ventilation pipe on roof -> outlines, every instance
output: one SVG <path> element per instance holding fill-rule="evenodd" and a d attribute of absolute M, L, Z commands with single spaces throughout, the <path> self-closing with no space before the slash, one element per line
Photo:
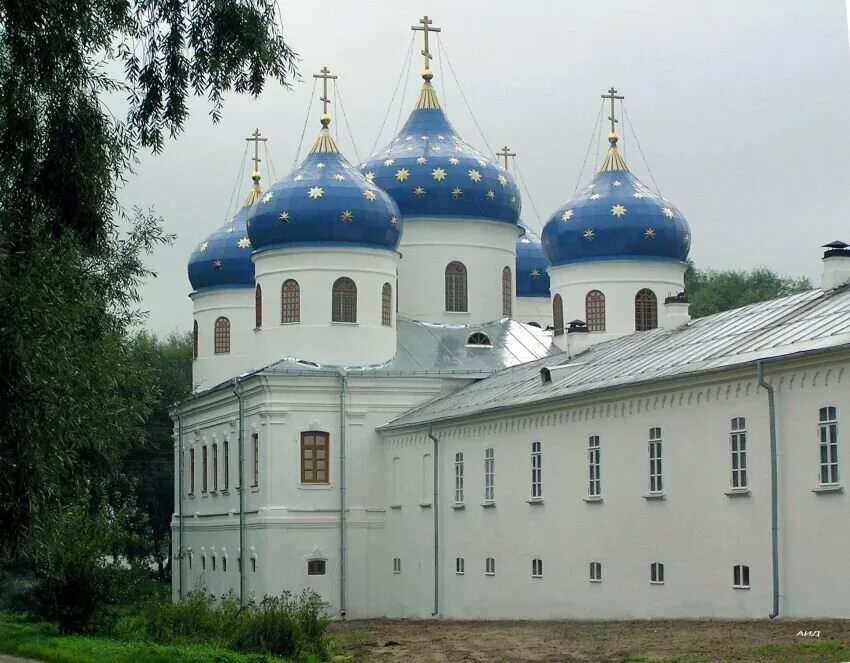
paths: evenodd
<path fill-rule="evenodd" d="M 689 312 L 689 301 L 684 291 L 677 294 L 666 298 L 664 302 L 662 325 L 664 329 L 673 330 L 687 324 L 691 319 Z"/>
<path fill-rule="evenodd" d="M 823 253 L 822 265 L 823 263 L 822 278 L 822 290 L 829 291 L 845 285 L 850 281 L 850 245 L 840 241 L 834 241 L 822 246 L 827 250 Z"/>
<path fill-rule="evenodd" d="M 566 348 L 568 354 L 570 358 L 580 353 L 589 347 L 592 343 L 588 330 L 588 326 L 584 321 L 576 319 L 567 323 L 566 338 L 567 339 Z"/>

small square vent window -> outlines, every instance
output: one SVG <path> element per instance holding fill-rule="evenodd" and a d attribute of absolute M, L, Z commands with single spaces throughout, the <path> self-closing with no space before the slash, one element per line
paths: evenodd
<path fill-rule="evenodd" d="M 308 575 L 326 575 L 326 560 L 309 560 L 307 565 Z"/>

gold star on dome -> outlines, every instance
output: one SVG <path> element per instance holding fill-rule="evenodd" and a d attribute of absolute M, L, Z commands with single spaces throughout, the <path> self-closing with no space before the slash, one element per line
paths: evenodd
<path fill-rule="evenodd" d="M 480 159 L 477 160 L 480 166 L 482 167 L 486 166 L 486 162 Z"/>
<path fill-rule="evenodd" d="M 413 139 L 413 136 L 408 136 L 404 139 L 408 141 L 409 141 Z"/>
<path fill-rule="evenodd" d="M 427 161 L 428 160 L 424 157 L 421 156 L 415 160 L 418 165 L 424 165 Z"/>
<path fill-rule="evenodd" d="M 349 210 L 344 210 L 341 215 L 341 220 L 345 223 L 350 223 L 353 219 L 353 215 L 351 211 Z"/>
<path fill-rule="evenodd" d="M 524 237 L 520 240 L 521 243 L 526 244 L 530 244 L 531 242 L 528 238 Z"/>
<path fill-rule="evenodd" d="M 614 181 L 613 184 L 613 186 L 620 186 L 623 184 L 619 181 Z"/>
<path fill-rule="evenodd" d="M 363 196 L 368 200 L 372 202 L 376 201 L 377 197 L 374 191 L 370 190 L 366 189 L 368 190 L 363 191 Z"/>
<path fill-rule="evenodd" d="M 591 189 L 595 188 L 595 183 L 592 183 L 588 185 L 588 188 Z"/>
<path fill-rule="evenodd" d="M 364 175 L 365 179 L 371 184 L 373 183 L 374 177 L 374 172 L 370 171 Z"/>
<path fill-rule="evenodd" d="M 415 149 L 415 148 L 411 146 L 411 147 L 406 148 L 408 149 L 406 150 L 411 152 L 416 150 Z"/>
<path fill-rule="evenodd" d="M 689 234 L 685 234 L 683 237 L 684 242 L 685 244 L 689 243 L 690 239 L 690 235 Z"/>
<path fill-rule="evenodd" d="M 387 159 L 384 161 L 384 165 L 388 167 L 394 164 L 394 160 L 392 159 Z"/>
<path fill-rule="evenodd" d="M 464 194 L 460 187 L 455 187 L 452 191 L 451 193 L 454 198 L 457 199 Z"/>
<path fill-rule="evenodd" d="M 242 237 L 244 238 L 239 239 L 237 243 L 238 247 L 243 249 L 246 248 L 250 247 L 250 240 L 246 237 Z"/>
<path fill-rule="evenodd" d="M 206 241 L 201 244 L 199 249 L 201 252 L 205 252 L 207 250 L 208 246 L 208 241 L 207 243 Z"/>
<path fill-rule="evenodd" d="M 506 186 L 507 184 L 507 178 L 503 175 L 499 174 L 497 178 L 499 182 L 502 186 Z"/>
<path fill-rule="evenodd" d="M 334 179 L 338 181 L 342 181 L 345 179 L 343 175 L 339 174 L 335 174 L 334 177 Z"/>
<path fill-rule="evenodd" d="M 661 212 L 667 217 L 671 219 L 673 218 L 674 214 L 672 210 L 668 207 L 664 207 Z"/>
<path fill-rule="evenodd" d="M 288 211 L 282 211 L 279 217 L 280 222 L 286 224 L 291 220 Z"/>
<path fill-rule="evenodd" d="M 486 197 L 490 200 L 494 200 L 495 198 L 495 192 L 492 190 L 488 190 L 486 193 Z"/>
<path fill-rule="evenodd" d="M 304 178 L 303 177 L 302 175 L 298 175 L 293 178 L 293 181 L 300 181 Z"/>
<path fill-rule="evenodd" d="M 457 165 L 460 163 L 458 159 L 455 157 L 450 157 L 449 159 L 449 163 L 453 165 Z"/>
<path fill-rule="evenodd" d="M 273 197 L 273 193 L 272 192 L 268 192 L 263 196 L 262 201 L 262 203 L 266 203 L 270 201 Z"/>
<path fill-rule="evenodd" d="M 419 137 L 423 140 L 428 140 L 428 136 L 427 135 L 423 135 Z"/>
<path fill-rule="evenodd" d="M 515 203 L 517 202 L 517 198 L 516 196 L 512 196 L 510 200 L 511 200 L 511 203 Z"/>
<path fill-rule="evenodd" d="M 617 217 L 621 217 L 625 215 L 627 210 L 623 205 L 617 204 L 619 205 L 614 205 L 611 209 L 611 214 Z"/>
<path fill-rule="evenodd" d="M 590 196 L 591 201 L 592 200 L 600 199 L 601 195 L 597 193 L 595 193 Z"/>
<path fill-rule="evenodd" d="M 633 194 L 634 199 L 635 198 L 640 199 L 644 198 L 644 194 L 641 192 L 637 192 Z"/>
<path fill-rule="evenodd" d="M 438 135 L 438 139 L 441 140 L 445 140 L 445 136 L 441 135 Z"/>
<path fill-rule="evenodd" d="M 322 197 L 324 192 L 322 187 L 315 186 L 309 189 L 307 196 L 312 199 L 317 199 Z"/>
<path fill-rule="evenodd" d="M 325 168 L 325 164 L 323 163 L 318 163 L 317 166 L 317 168 L 321 169 Z"/>
<path fill-rule="evenodd" d="M 423 198 L 425 194 L 425 190 L 421 186 L 414 188 L 414 195 L 418 198 Z"/>
<path fill-rule="evenodd" d="M 213 267 L 216 269 L 222 269 L 222 261 L 220 260 L 215 260 L 213 263 Z"/>
<path fill-rule="evenodd" d="M 591 229 L 586 229 L 583 233 L 583 238 L 588 241 L 592 241 L 595 237 L 595 232 Z"/>
<path fill-rule="evenodd" d="M 644 238 L 650 240 L 655 239 L 656 233 L 655 229 L 651 228 L 647 228 L 644 232 Z"/>
<path fill-rule="evenodd" d="M 532 279 L 536 279 L 540 278 L 541 274 L 539 270 L 535 269 L 530 272 L 530 275 Z"/>
<path fill-rule="evenodd" d="M 395 177 L 399 182 L 403 182 L 407 180 L 409 176 L 409 172 L 406 168 L 402 168 L 396 171 Z"/>
<path fill-rule="evenodd" d="M 435 152 L 437 152 L 441 151 L 441 147 L 438 145 L 434 145 L 436 146 L 431 146 L 431 150 Z"/>
<path fill-rule="evenodd" d="M 432 175 L 435 180 L 440 181 L 444 180 L 446 176 L 446 171 L 443 169 L 438 167 L 432 171 Z"/>
<path fill-rule="evenodd" d="M 564 211 L 561 217 L 563 221 L 568 221 L 573 218 L 574 214 L 574 210 L 573 209 L 569 209 Z"/>
<path fill-rule="evenodd" d="M 468 173 L 468 175 L 471 180 L 471 181 L 476 182 L 476 183 L 481 181 L 481 175 L 479 171 L 475 169 L 471 169 Z"/>
<path fill-rule="evenodd" d="M 392 226 L 397 226 L 398 224 L 398 219 L 395 215 L 390 218 L 390 222 Z"/>

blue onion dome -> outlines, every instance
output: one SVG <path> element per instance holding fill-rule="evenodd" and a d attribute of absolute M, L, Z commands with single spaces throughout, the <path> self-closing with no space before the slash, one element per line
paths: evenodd
<path fill-rule="evenodd" d="M 260 181 L 260 173 L 255 171 L 252 176 L 254 183 L 242 207 L 231 220 L 223 225 L 198 245 L 191 255 L 188 264 L 188 276 L 194 292 L 216 289 L 233 288 L 254 288 L 254 265 L 251 259 L 251 243 L 247 235 L 246 221 L 254 203 L 261 194 Z"/>
<path fill-rule="evenodd" d="M 665 259 L 683 261 L 687 258 L 691 242 L 690 227 L 682 214 L 676 207 L 641 183 L 629 170 L 617 147 L 618 135 L 612 132 L 609 136 L 610 148 L 592 183 L 559 208 L 544 226 L 542 237 L 542 246 L 550 267 L 583 261 L 616 260 Z"/>
<path fill-rule="evenodd" d="M 521 198 L 517 185 L 510 173 L 492 158 L 479 152 L 460 138 L 441 108 L 431 81 L 433 75 L 429 68 L 422 73 L 425 81 L 415 108 L 400 132 L 385 149 L 373 155 L 359 167 L 366 178 L 390 194 L 397 203 L 406 222 L 418 218 L 440 218 L 473 219 L 517 224 L 521 207 Z"/>
<path fill-rule="evenodd" d="M 401 236 L 402 218 L 397 205 L 386 193 L 369 181 L 341 155 L 329 131 L 330 118 L 326 113 L 322 115 L 322 129 L 308 156 L 292 173 L 273 185 L 253 207 L 248 219 L 248 234 L 255 251 L 298 246 L 356 246 L 396 251 Z"/>
<path fill-rule="evenodd" d="M 535 297 L 548 298 L 550 294 L 550 279 L 546 270 L 548 265 L 542 249 L 540 237 L 526 227 L 525 234 L 516 241 L 516 264 L 515 273 L 517 297 Z"/>

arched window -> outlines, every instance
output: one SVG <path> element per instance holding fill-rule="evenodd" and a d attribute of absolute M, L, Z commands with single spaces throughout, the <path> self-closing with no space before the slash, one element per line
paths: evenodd
<path fill-rule="evenodd" d="M 644 331 L 657 328 L 658 324 L 657 298 L 653 291 L 646 289 L 640 289 L 635 297 L 635 331 Z"/>
<path fill-rule="evenodd" d="M 300 288 L 298 282 L 292 279 L 288 279 L 283 282 L 282 289 L 281 300 L 282 304 L 281 309 L 281 323 L 300 323 Z"/>
<path fill-rule="evenodd" d="M 341 277 L 334 282 L 332 289 L 332 322 L 356 323 L 357 313 L 357 291 L 356 286 L 353 280 L 347 277 Z"/>
<path fill-rule="evenodd" d="M 392 326 L 392 288 L 389 283 L 385 283 L 382 288 L 382 326 Z"/>
<path fill-rule="evenodd" d="M 553 299 L 553 319 L 554 335 L 557 336 L 564 333 L 564 317 L 562 297 L 557 293 Z"/>
<path fill-rule="evenodd" d="M 445 270 L 445 307 L 447 312 L 467 312 L 468 308 L 467 271 L 464 265 L 459 262 L 455 261 L 448 264 Z"/>
<path fill-rule="evenodd" d="M 512 316 L 512 284 L 511 271 L 509 267 L 505 266 L 502 273 L 502 294 L 503 316 L 510 317 Z"/>
<path fill-rule="evenodd" d="M 224 317 L 220 317 L 216 319 L 214 329 L 214 350 L 215 354 L 226 354 L 230 352 L 230 322 L 228 318 Z"/>
<path fill-rule="evenodd" d="M 261 287 L 258 283 L 255 289 L 255 328 L 262 328 L 262 292 Z"/>
<path fill-rule="evenodd" d="M 198 359 L 198 347 L 199 337 L 198 324 L 196 319 L 193 325 L 192 350 L 192 355 L 193 359 Z"/>
<path fill-rule="evenodd" d="M 587 326 L 589 332 L 600 332 L 606 330 L 605 298 L 604 294 L 598 290 L 591 290 L 586 296 L 586 311 L 585 318 Z"/>
<path fill-rule="evenodd" d="M 481 332 L 474 332 L 468 337 L 467 341 L 467 345 L 482 346 L 488 346 L 488 347 L 492 345 L 491 341 L 487 335 Z"/>

